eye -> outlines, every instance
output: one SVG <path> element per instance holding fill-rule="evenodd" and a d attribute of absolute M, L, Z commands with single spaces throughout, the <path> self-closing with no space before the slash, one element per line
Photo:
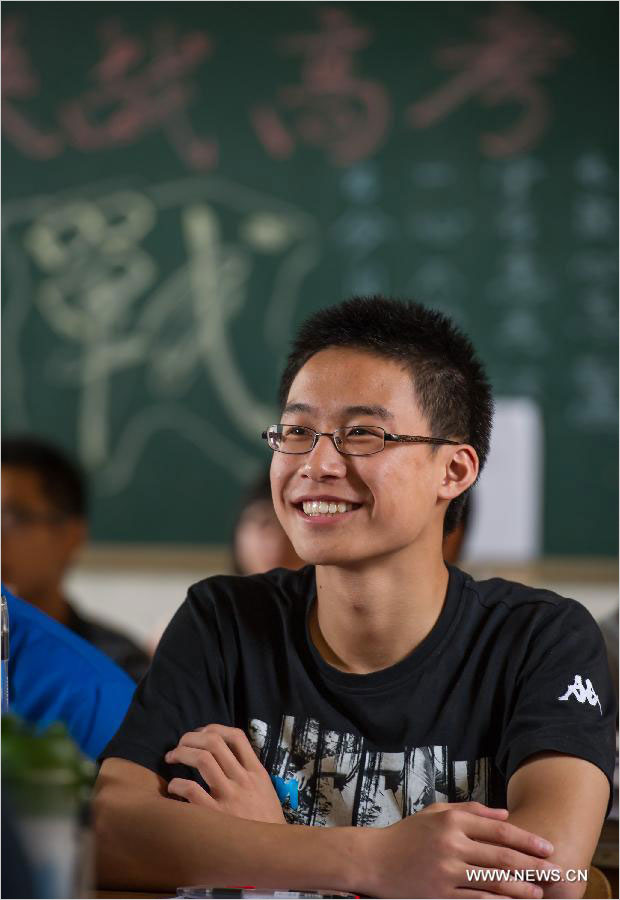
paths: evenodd
<path fill-rule="evenodd" d="M 311 431 L 305 426 L 284 425 L 282 432 L 282 438 L 290 443 L 294 441 L 307 441 L 311 435 Z"/>

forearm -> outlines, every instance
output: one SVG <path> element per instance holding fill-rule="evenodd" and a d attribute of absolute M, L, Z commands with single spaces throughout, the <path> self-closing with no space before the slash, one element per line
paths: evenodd
<path fill-rule="evenodd" d="M 553 844 L 555 852 L 547 859 L 564 870 L 588 869 L 600 834 L 609 793 L 609 786 L 605 775 L 595 766 L 583 760 L 555 754 L 539 754 L 530 758 L 515 774 L 509 783 L 508 794 L 509 821 L 542 836 Z M 563 881 L 544 884 L 544 896 L 551 898 L 578 898 L 583 896 L 587 884 L 583 881 Z"/>
<path fill-rule="evenodd" d="M 547 816 L 538 808 L 530 808 L 525 805 L 510 813 L 509 822 L 527 830 L 534 832 L 548 840 L 554 845 L 554 852 L 546 859 L 564 872 L 568 869 L 583 869 L 589 866 L 592 853 L 581 845 L 576 834 L 567 833 L 566 823 L 559 822 L 551 816 Z M 542 884 L 545 898 L 582 898 L 586 888 L 586 883 L 582 881 L 559 881 Z"/>
<path fill-rule="evenodd" d="M 338 828 L 329 829 L 258 823 L 233 817 L 178 801 L 141 792 L 122 792 L 101 790 L 96 802 L 97 868 L 99 885 L 111 888 L 142 889 L 172 889 L 184 884 L 251 884 L 259 887 L 353 890 L 358 886 L 364 853 L 358 853 L 362 829 Z"/>

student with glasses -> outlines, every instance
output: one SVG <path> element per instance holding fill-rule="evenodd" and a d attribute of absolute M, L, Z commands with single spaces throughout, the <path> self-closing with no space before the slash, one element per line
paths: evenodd
<path fill-rule="evenodd" d="M 582 896 L 583 884 L 557 880 L 556 872 L 588 866 L 605 816 L 614 761 L 614 703 L 601 636 L 589 613 L 573 600 L 499 579 L 479 582 L 443 561 L 441 538 L 455 526 L 489 451 L 493 406 L 489 382 L 469 340 L 442 315 L 415 304 L 364 297 L 319 312 L 302 325 L 280 385 L 280 421 L 262 434 L 272 451 L 271 486 L 276 513 L 298 556 L 309 564 L 297 572 L 280 569 L 251 577 L 216 576 L 194 585 L 166 632 L 120 731 L 106 749 L 98 784 L 99 873 L 102 884 L 126 888 L 173 887 L 183 884 L 252 884 L 266 887 L 334 889 L 390 897 Z M 531 870 L 540 883 L 495 877 L 481 885 L 472 878 L 497 871 Z"/>

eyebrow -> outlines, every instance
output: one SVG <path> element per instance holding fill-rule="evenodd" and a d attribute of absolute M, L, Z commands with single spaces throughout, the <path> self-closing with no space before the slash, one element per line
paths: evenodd
<path fill-rule="evenodd" d="M 367 405 L 361 404 L 342 408 L 341 413 L 347 417 L 357 415 L 377 417 L 384 421 L 393 418 L 393 414 L 383 406 L 379 405 Z M 289 403 L 283 408 L 283 413 L 300 413 L 317 414 L 317 409 L 307 404 L 301 403 Z"/>

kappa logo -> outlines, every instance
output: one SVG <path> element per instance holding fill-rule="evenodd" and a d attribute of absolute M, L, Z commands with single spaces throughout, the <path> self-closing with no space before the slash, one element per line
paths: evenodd
<path fill-rule="evenodd" d="M 602 708 L 598 696 L 594 690 L 593 686 L 590 679 L 586 678 L 585 688 L 582 679 L 580 675 L 575 675 L 573 684 L 568 686 L 566 693 L 557 699 L 561 701 L 566 701 L 573 695 L 579 703 L 583 703 L 587 701 L 590 705 L 594 706 L 598 704 L 602 716 Z"/>

